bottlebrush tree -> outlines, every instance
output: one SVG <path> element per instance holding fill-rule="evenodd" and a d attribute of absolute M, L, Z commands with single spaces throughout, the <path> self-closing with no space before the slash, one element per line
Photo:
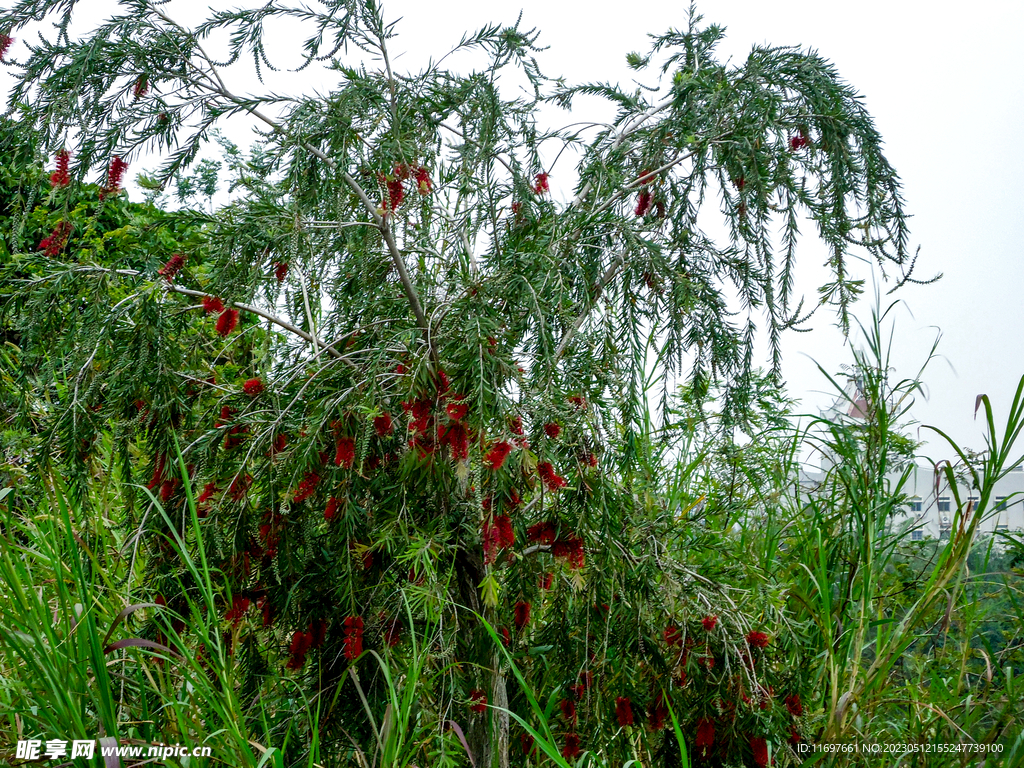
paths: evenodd
<path fill-rule="evenodd" d="M 820 293 L 844 323 L 860 284 L 848 271 L 847 254 L 857 248 L 908 280 L 911 268 L 898 178 L 882 154 L 878 134 L 856 94 L 822 57 L 792 48 L 755 47 L 741 65 L 722 64 L 714 54 L 723 31 L 696 16 L 627 61 L 650 86 L 630 93 L 612 85 L 567 86 L 540 71 L 534 31 L 494 26 L 464 37 L 458 48 L 485 52 L 489 65 L 468 75 L 443 68 L 444 56 L 420 72 L 395 72 L 390 45 L 395 31 L 371 0 L 219 11 L 194 29 L 175 22 L 169 6 L 139 0 L 80 38 L 72 4 L 25 0 L 0 13 L 0 28 L 16 39 L 40 18 L 54 17 L 59 31 L 6 54 L 19 79 L 9 99 L 48 157 L 46 199 L 56 230 L 7 266 L 22 282 L 8 304 L 25 374 L 54 395 L 36 411 L 37 466 L 88 482 L 93 447 L 104 432 L 116 436 L 121 478 L 142 488 L 128 517 L 147 553 L 140 561 L 159 603 L 183 612 L 189 587 L 169 535 L 194 547 L 193 522 L 176 458 L 180 447 L 214 567 L 223 575 L 224 653 L 234 653 L 249 691 L 289 675 L 323 698 L 319 743 L 342 764 L 355 741 L 369 751 L 374 736 L 357 697 L 335 695 L 356 667 L 378 718 L 385 707 L 364 652 L 375 649 L 401 667 L 410 634 L 433 627 L 426 644 L 437 668 L 458 665 L 420 701 L 423 721 L 461 724 L 478 765 L 510 761 L 508 708 L 529 716 L 478 616 L 494 625 L 536 689 L 557 693 L 553 721 L 567 759 L 589 749 L 625 759 L 640 750 L 672 757 L 668 705 L 679 715 L 696 760 L 765 763 L 769 751 L 784 758 L 813 692 L 773 602 L 723 591 L 719 573 L 691 565 L 711 535 L 690 525 L 663 477 L 674 455 L 668 437 L 670 383 L 685 385 L 697 401 L 715 386 L 725 424 L 742 427 L 766 387 L 754 370 L 755 325 L 761 322 L 777 370 L 780 333 L 802 320 L 793 292 L 798 223 L 810 220 L 829 249 L 832 278 Z M 154 229 L 68 231 L 60 225 L 91 194 L 90 222 L 123 202 L 123 174 L 149 149 L 165 152 L 160 184 L 191 165 L 217 121 L 240 113 L 254 117 L 266 132 L 252 156 L 229 147 L 234 199 L 211 214 L 170 214 Z M 225 66 L 250 56 L 257 73 L 272 66 L 269 30 L 285 17 L 308 25 L 303 67 L 327 63 L 338 81 L 329 93 L 288 97 L 240 95 Z M 612 124 L 589 131 L 541 129 L 537 109 L 550 102 L 569 110 L 578 95 L 603 97 L 618 111 Z M 144 251 L 100 252 L 96 245 L 143 232 L 154 239 Z M 183 245 L 173 234 L 184 219 L 203 231 Z M 510 97 L 498 79 L 519 77 L 530 89 Z M 717 208 L 724 232 L 719 238 L 701 228 Z M 661 376 L 663 406 L 651 407 L 651 382 Z M 555 195 L 563 179 L 573 184 L 571 200 Z"/>

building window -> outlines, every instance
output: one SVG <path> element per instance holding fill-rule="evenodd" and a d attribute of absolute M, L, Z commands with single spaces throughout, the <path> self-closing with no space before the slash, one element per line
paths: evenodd
<path fill-rule="evenodd" d="M 998 531 L 1004 532 L 1008 532 L 1009 531 L 1009 527 L 1007 523 L 999 523 L 1001 524 L 997 524 L 996 529 Z"/>
<path fill-rule="evenodd" d="M 911 532 L 911 541 L 922 541 L 924 538 L 924 531 L 920 529 L 916 529 Z"/>
<path fill-rule="evenodd" d="M 997 511 L 1005 511 L 1007 507 L 1006 498 L 1008 497 L 1002 496 L 997 496 L 995 500 L 996 500 L 996 507 Z"/>
<path fill-rule="evenodd" d="M 969 499 L 970 505 L 972 510 L 977 510 L 980 502 L 980 498 L 972 496 Z"/>
<path fill-rule="evenodd" d="M 946 496 L 938 497 L 937 505 L 938 503 L 938 512 L 950 512 L 950 497 Z"/>
<path fill-rule="evenodd" d="M 910 504 L 910 508 L 912 512 L 918 513 L 922 512 L 923 506 L 923 501 L 919 498 L 916 497 L 911 500 Z"/>

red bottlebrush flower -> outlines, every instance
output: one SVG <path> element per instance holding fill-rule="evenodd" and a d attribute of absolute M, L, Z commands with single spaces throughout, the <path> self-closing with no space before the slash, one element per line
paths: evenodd
<path fill-rule="evenodd" d="M 349 616 L 344 620 L 343 629 L 344 656 L 350 661 L 354 661 L 363 653 L 363 638 L 364 624 L 363 619 L 359 616 Z"/>
<path fill-rule="evenodd" d="M 149 86 L 148 79 L 145 75 L 140 75 L 133 86 L 133 98 L 137 100 L 147 94 Z"/>
<path fill-rule="evenodd" d="M 714 656 L 710 655 L 705 655 L 707 656 L 702 656 L 697 659 L 697 663 L 702 666 L 709 671 L 713 669 L 715 665 L 715 660 Z"/>
<path fill-rule="evenodd" d="M 580 673 L 579 678 L 582 690 L 586 690 L 591 688 L 593 684 L 593 671 L 587 670 Z"/>
<path fill-rule="evenodd" d="M 405 163 L 396 163 L 394 166 L 393 173 L 394 177 L 401 181 L 404 181 L 408 179 L 411 173 L 411 167 Z"/>
<path fill-rule="evenodd" d="M 742 175 L 732 180 L 733 185 L 739 190 L 743 190 L 745 186 L 745 179 Z"/>
<path fill-rule="evenodd" d="M 802 740 L 801 736 L 795 727 L 791 727 L 789 736 L 788 741 L 791 745 L 795 745 L 799 744 Z"/>
<path fill-rule="evenodd" d="M 525 732 L 520 735 L 520 740 L 524 756 L 529 756 L 535 752 L 534 737 L 530 734 Z"/>
<path fill-rule="evenodd" d="M 70 185 L 69 164 L 70 155 L 67 150 L 62 150 L 56 154 L 56 169 L 50 177 L 51 187 L 64 187 Z"/>
<path fill-rule="evenodd" d="M 107 186 L 100 193 L 101 200 L 107 195 L 117 193 L 120 189 L 124 174 L 128 167 L 128 163 L 123 160 L 120 156 L 114 156 L 108 170 Z"/>
<path fill-rule="evenodd" d="M 437 395 L 439 398 L 447 394 L 450 388 L 450 381 L 443 369 L 439 369 L 436 376 L 437 382 Z"/>
<path fill-rule="evenodd" d="M 512 433 L 520 437 L 524 436 L 524 431 L 521 417 L 517 416 L 510 421 L 510 426 Z"/>
<path fill-rule="evenodd" d="M 584 458 L 584 462 L 590 467 L 596 467 L 598 463 L 597 456 L 593 452 L 589 452 Z"/>
<path fill-rule="evenodd" d="M 549 182 L 549 176 L 546 172 L 536 173 L 533 188 L 535 194 L 540 195 L 550 191 Z"/>
<path fill-rule="evenodd" d="M 553 580 L 553 573 L 549 572 L 540 575 L 539 580 L 539 588 L 543 590 L 549 590 L 552 588 Z"/>
<path fill-rule="evenodd" d="M 162 502 L 166 503 L 173 495 L 180 483 L 179 479 L 175 477 L 164 481 L 161 485 L 160 496 Z"/>
<path fill-rule="evenodd" d="M 355 443 L 353 438 L 349 437 L 343 437 L 338 440 L 336 447 L 336 452 L 334 460 L 335 465 L 350 469 L 353 464 L 355 457 Z"/>
<path fill-rule="evenodd" d="M 557 532 L 557 528 L 554 522 L 541 522 L 527 528 L 527 537 L 530 542 L 550 545 L 555 543 Z"/>
<path fill-rule="evenodd" d="M 450 419 L 457 422 L 461 421 L 465 417 L 468 412 L 468 405 L 458 402 L 452 402 L 446 406 L 446 411 Z M 461 399 L 459 396 L 455 396 L 455 400 Z"/>
<path fill-rule="evenodd" d="M 289 650 L 291 657 L 287 665 L 287 669 L 301 669 L 304 665 L 305 661 L 305 657 L 311 647 L 313 639 L 312 633 L 304 632 L 300 630 L 296 630 L 290 643 Z"/>
<path fill-rule="evenodd" d="M 707 748 L 713 746 L 715 733 L 714 723 L 709 718 L 703 718 L 697 722 L 695 745 L 701 752 L 702 757 L 707 757 Z"/>
<path fill-rule="evenodd" d="M 512 449 L 512 445 L 506 441 L 501 441 L 494 444 L 484 457 L 483 464 L 493 470 L 496 470 L 501 468 Z"/>
<path fill-rule="evenodd" d="M 0 34 L 0 61 L 2 61 L 4 56 L 15 39 L 6 34 Z"/>
<path fill-rule="evenodd" d="M 514 605 L 514 622 L 517 630 L 521 631 L 530 623 L 531 606 L 530 602 L 520 601 Z"/>
<path fill-rule="evenodd" d="M 514 534 L 509 516 L 505 515 L 501 515 L 494 518 L 494 526 L 497 531 L 497 541 L 499 548 L 511 548 L 514 544 Z"/>
<path fill-rule="evenodd" d="M 400 619 L 396 618 L 386 625 L 385 634 L 385 641 L 388 647 L 393 647 L 399 644 L 401 640 L 403 626 Z"/>
<path fill-rule="evenodd" d="M 682 646 L 682 634 L 679 628 L 674 625 L 670 625 L 663 631 L 663 636 L 665 641 L 668 646 Z"/>
<path fill-rule="evenodd" d="M 245 381 L 243 385 L 243 392 L 249 396 L 254 397 L 260 394 L 264 391 L 264 385 L 261 379 L 257 377 Z"/>
<path fill-rule="evenodd" d="M 572 733 L 565 735 L 565 742 L 561 752 L 562 756 L 568 760 L 577 758 L 581 752 L 579 735 Z"/>
<path fill-rule="evenodd" d="M 585 563 L 585 553 L 582 540 L 573 534 L 563 539 L 558 539 L 552 544 L 551 553 L 557 558 L 566 558 L 571 569 L 576 570 L 582 568 Z"/>
<path fill-rule="evenodd" d="M 578 410 L 582 410 L 586 408 L 586 402 L 585 398 L 579 395 L 574 395 L 567 398 L 568 402 L 574 406 Z"/>
<path fill-rule="evenodd" d="M 271 455 L 278 453 L 284 450 L 287 445 L 288 438 L 286 433 L 278 433 L 274 438 L 271 449 Z"/>
<path fill-rule="evenodd" d="M 552 492 L 567 486 L 565 479 L 555 473 L 551 463 L 547 462 L 542 462 L 537 465 L 538 474 L 543 481 L 546 488 Z"/>
<path fill-rule="evenodd" d="M 227 336 L 236 328 L 239 317 L 239 313 L 238 309 L 228 308 L 222 311 L 216 325 L 216 330 L 219 335 L 223 337 Z"/>
<path fill-rule="evenodd" d="M 807 146 L 809 142 L 809 139 L 804 129 L 801 128 L 798 134 L 790 138 L 790 146 L 795 151 Z"/>
<path fill-rule="evenodd" d="M 73 225 L 69 222 L 65 221 L 61 221 L 54 229 L 49 236 L 40 242 L 38 250 L 43 250 L 45 256 L 52 258 L 58 256 L 65 246 L 73 230 Z"/>
<path fill-rule="evenodd" d="M 491 510 L 493 502 L 492 497 L 488 496 L 483 499 L 481 503 L 481 507 L 485 512 L 489 512 Z"/>
<path fill-rule="evenodd" d="M 416 170 L 415 175 L 415 179 L 417 186 L 417 190 L 420 195 L 427 195 L 431 193 L 432 189 L 432 183 L 430 178 L 428 169 L 420 165 Z"/>
<path fill-rule="evenodd" d="M 481 534 L 485 565 L 489 565 L 494 563 L 496 559 L 497 553 L 500 548 L 500 533 L 496 525 L 488 520 L 484 520 L 482 527 Z"/>
<path fill-rule="evenodd" d="M 204 489 L 197 499 L 197 503 L 204 503 L 208 501 L 217 490 L 217 485 L 213 482 L 205 483 Z"/>
<path fill-rule="evenodd" d="M 286 279 L 289 269 L 289 262 L 279 262 L 275 264 L 275 277 L 278 283 L 282 283 Z"/>
<path fill-rule="evenodd" d="M 396 179 L 387 182 L 388 202 L 389 209 L 393 211 L 397 209 L 404 199 L 405 192 L 404 187 L 401 181 Z"/>
<path fill-rule="evenodd" d="M 654 703 L 649 712 L 649 727 L 655 731 L 661 730 L 665 727 L 665 723 L 668 716 L 668 709 L 665 703 L 663 693 L 659 691 L 657 695 Z"/>
<path fill-rule="evenodd" d="M 769 636 L 763 632 L 755 631 L 751 631 L 746 637 L 747 643 L 753 647 L 764 649 L 769 644 L 770 640 Z"/>
<path fill-rule="evenodd" d="M 231 608 L 224 615 L 225 620 L 231 621 L 233 625 L 237 626 L 240 622 L 249 608 L 251 603 L 249 598 L 238 595 L 233 595 Z"/>
<path fill-rule="evenodd" d="M 476 713 L 482 713 L 486 712 L 488 699 L 486 694 L 482 691 L 478 689 L 472 689 L 470 695 L 470 711 Z"/>
<path fill-rule="evenodd" d="M 206 314 L 219 313 L 223 313 L 225 308 L 221 299 L 215 296 L 204 296 L 202 300 L 203 309 L 205 310 Z"/>
<path fill-rule="evenodd" d="M 311 644 L 312 649 L 319 648 L 323 645 L 326 638 L 327 626 L 327 621 L 321 618 L 312 623 L 309 628 L 308 633 L 312 637 Z"/>
<path fill-rule="evenodd" d="M 521 499 L 516 489 L 514 487 L 509 490 L 508 505 L 509 508 L 514 509 L 518 507 L 521 503 Z"/>
<path fill-rule="evenodd" d="M 548 437 L 554 439 L 558 438 L 561 432 L 561 426 L 554 422 L 549 422 L 544 425 L 544 430 Z"/>
<path fill-rule="evenodd" d="M 766 738 L 761 737 L 749 736 L 749 743 L 753 754 L 753 758 L 756 765 L 763 767 L 767 766 L 768 762 L 768 755 Z"/>
<path fill-rule="evenodd" d="M 562 699 L 559 704 L 562 716 L 568 725 L 574 726 L 577 722 L 577 713 L 574 701 L 570 699 Z"/>
<path fill-rule="evenodd" d="M 785 698 L 785 704 L 789 712 L 795 717 L 799 717 L 803 715 L 803 711 L 802 702 L 799 694 L 791 694 Z"/>
<path fill-rule="evenodd" d="M 392 434 L 394 429 L 392 418 L 389 414 L 386 413 L 373 419 L 373 426 L 378 436 L 382 438 Z"/>
<path fill-rule="evenodd" d="M 158 274 L 162 275 L 170 284 L 174 278 L 183 267 L 185 263 L 185 256 L 181 254 L 175 254 L 158 270 Z"/>
<path fill-rule="evenodd" d="M 295 492 L 293 499 L 296 503 L 303 501 L 313 494 L 321 480 L 319 474 L 311 471 L 306 474 L 300 482 Z"/>
<path fill-rule="evenodd" d="M 631 706 L 631 700 L 627 697 L 616 697 L 615 704 L 616 715 L 620 728 L 634 725 L 634 718 Z"/>
<path fill-rule="evenodd" d="M 701 622 L 705 631 L 710 632 L 714 629 L 717 623 L 718 619 L 717 615 L 708 615 L 701 619 Z"/>
<path fill-rule="evenodd" d="M 233 501 L 239 501 L 245 497 L 251 484 L 252 476 L 247 474 L 243 476 L 236 476 L 229 487 L 229 495 Z"/>
<path fill-rule="evenodd" d="M 636 217 L 642 217 L 648 213 L 652 200 L 652 195 L 650 191 L 642 190 L 639 195 L 637 205 L 635 212 Z"/>
<path fill-rule="evenodd" d="M 503 626 L 497 630 L 500 636 L 503 644 L 506 648 L 510 646 L 511 640 L 511 636 L 509 631 L 507 627 Z"/>
<path fill-rule="evenodd" d="M 339 503 L 338 499 L 332 496 L 329 499 L 323 514 L 324 519 L 327 521 L 332 521 L 337 514 Z"/>
<path fill-rule="evenodd" d="M 447 445 L 451 453 L 452 459 L 456 461 L 464 461 L 468 459 L 468 434 L 466 428 L 463 424 L 457 422 L 446 427 L 443 425 L 438 425 L 438 436 L 442 445 Z"/>

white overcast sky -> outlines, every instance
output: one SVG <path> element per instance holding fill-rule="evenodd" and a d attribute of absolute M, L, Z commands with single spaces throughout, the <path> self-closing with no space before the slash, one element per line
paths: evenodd
<path fill-rule="evenodd" d="M 745 0 L 717 0 L 697 5 L 706 22 L 727 27 L 720 54 L 740 64 L 754 44 L 796 45 L 817 50 L 861 93 L 885 141 L 885 153 L 902 178 L 913 248 L 921 246 L 916 278 L 945 274 L 936 285 L 905 287 L 883 302 L 898 300 L 893 356 L 898 375 L 914 374 L 940 332 L 939 356 L 924 373 L 929 399 L 918 401 L 912 413 L 920 423 L 939 426 L 961 443 L 976 449 L 985 447 L 980 424 L 972 419 L 976 394 L 991 396 L 999 422 L 1005 415 L 1024 368 L 1020 339 L 1024 300 L 1024 213 L 1020 191 L 1024 182 L 1024 28 L 1024 4 L 995 0 L 979 0 L 969 5 L 872 0 L 855 3 L 786 3 Z M 537 55 L 544 73 L 574 82 L 607 81 L 630 84 L 635 73 L 625 67 L 626 52 L 647 50 L 647 34 L 686 26 L 687 4 L 654 0 L 608 4 L 576 4 L 527 0 L 498 5 L 460 0 L 382 0 L 385 18 L 400 20 L 391 49 L 398 70 L 419 70 L 429 55 L 440 56 L 466 32 L 490 22 L 512 24 L 522 9 L 522 28 L 538 27 L 547 50 Z M 813 319 L 813 333 L 789 335 L 784 344 L 784 376 L 804 411 L 815 412 L 833 400 L 814 360 L 832 373 L 851 360 L 850 349 L 825 311 Z M 825 273 L 821 266 L 828 254 L 808 233 L 800 252 L 804 274 L 797 289 L 812 298 Z M 331 80 L 307 71 L 297 76 L 280 75 L 271 82 L 278 92 L 328 87 Z M 182 21 L 198 21 L 202 6 L 175 0 L 167 8 Z M 276 26 L 275 47 L 298 49 L 301 39 L 285 25 Z M 940 439 L 921 430 L 931 458 L 953 457 Z M 259 84 L 236 69 L 238 90 L 259 90 Z M 558 116 L 566 122 L 593 117 L 582 100 L 577 115 Z M 98 18 L 113 6 L 102 1 L 87 7 Z M 861 318 L 870 316 L 871 298 L 857 310 Z M 865 263 L 862 276 L 871 284 L 873 272 Z"/>

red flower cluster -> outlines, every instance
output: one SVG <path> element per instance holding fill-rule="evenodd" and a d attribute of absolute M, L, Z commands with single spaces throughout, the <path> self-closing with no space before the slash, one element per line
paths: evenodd
<path fill-rule="evenodd" d="M 324 519 L 327 521 L 332 521 L 337 514 L 339 503 L 337 498 L 333 496 L 330 496 L 323 514 Z"/>
<path fill-rule="evenodd" d="M 682 646 L 682 634 L 679 628 L 674 625 L 669 625 L 664 631 L 663 636 L 665 641 L 668 646 Z"/>
<path fill-rule="evenodd" d="M 652 195 L 650 191 L 646 190 L 642 190 L 639 194 L 637 206 L 635 210 L 635 215 L 638 217 L 643 217 L 649 211 L 652 200 Z"/>
<path fill-rule="evenodd" d="M 67 150 L 62 150 L 56 154 L 56 169 L 50 177 L 50 182 L 52 187 L 64 187 L 70 185 L 69 164 L 70 155 Z"/>
<path fill-rule="evenodd" d="M 538 474 L 543 481 L 546 488 L 552 492 L 565 487 L 567 484 L 564 478 L 555 473 L 551 462 L 542 462 L 537 465 Z"/>
<path fill-rule="evenodd" d="M 216 323 L 216 330 L 219 335 L 223 337 L 227 336 L 237 327 L 239 316 L 239 310 L 231 308 L 227 308 L 222 311 Z"/>
<path fill-rule="evenodd" d="M 273 441 L 270 453 L 271 456 L 284 450 L 287 445 L 288 439 L 287 434 L 282 432 L 276 435 Z"/>
<path fill-rule="evenodd" d="M 289 269 L 289 262 L 279 262 L 275 264 L 275 276 L 278 283 L 282 283 L 286 279 Z"/>
<path fill-rule="evenodd" d="M 305 663 L 305 658 L 312 645 L 315 638 L 311 632 L 304 632 L 301 630 L 296 630 L 293 635 L 289 648 L 289 652 L 291 657 L 286 668 L 294 670 L 301 669 Z"/>
<path fill-rule="evenodd" d="M 219 297 L 206 295 L 202 298 L 202 305 L 206 314 L 210 314 L 215 312 L 220 313 L 224 311 L 224 306 L 222 301 Z"/>
<path fill-rule="evenodd" d="M 384 635 L 385 641 L 389 648 L 398 645 L 401 641 L 401 637 L 403 626 L 400 619 L 396 618 L 387 624 Z"/>
<path fill-rule="evenodd" d="M 476 713 L 484 713 L 487 708 L 487 695 L 482 691 L 478 689 L 472 689 L 470 693 L 470 711 Z"/>
<path fill-rule="evenodd" d="M 133 86 L 133 98 L 137 100 L 147 94 L 149 86 L 148 79 L 145 75 L 140 75 Z"/>
<path fill-rule="evenodd" d="M 807 146 L 809 142 L 809 139 L 804 129 L 800 129 L 799 134 L 790 138 L 790 146 L 795 151 L 803 148 Z"/>
<path fill-rule="evenodd" d="M 762 767 L 767 766 L 768 762 L 768 755 L 766 739 L 762 737 L 749 736 L 749 741 L 755 764 Z"/>
<path fill-rule="evenodd" d="M 585 553 L 582 539 L 574 535 L 570 535 L 563 539 L 556 540 L 552 545 L 551 552 L 554 557 L 559 558 L 566 558 L 570 568 L 575 570 L 583 567 L 585 563 Z"/>
<path fill-rule="evenodd" d="M 520 735 L 520 738 L 523 754 L 529 757 L 531 753 L 535 753 L 536 749 L 534 744 L 535 738 L 530 734 L 525 732 Z"/>
<path fill-rule="evenodd" d="M 615 705 L 616 717 L 621 728 L 634 725 L 634 718 L 631 706 L 631 700 L 627 697 L 617 697 L 615 701 Z"/>
<path fill-rule="evenodd" d="M 197 503 L 204 503 L 208 501 L 217 490 L 216 483 L 210 482 L 205 484 L 204 489 L 197 499 Z"/>
<path fill-rule="evenodd" d="M 516 435 L 520 437 L 524 436 L 524 431 L 521 417 L 517 416 L 513 419 L 511 419 L 510 424 L 511 431 Z"/>
<path fill-rule="evenodd" d="M 387 189 L 388 197 L 387 206 L 392 211 L 396 210 L 403 201 L 405 192 L 402 181 L 397 179 L 387 181 Z"/>
<path fill-rule="evenodd" d="M 746 637 L 748 644 L 757 648 L 766 648 L 770 641 L 769 636 L 763 632 L 755 631 L 751 631 Z"/>
<path fill-rule="evenodd" d="M 432 183 L 430 178 L 428 168 L 420 166 L 416 169 L 415 176 L 415 180 L 417 184 L 417 189 L 420 195 L 428 195 L 432 190 Z"/>
<path fill-rule="evenodd" d="M 467 429 L 462 423 L 456 422 L 447 426 L 438 424 L 438 438 L 440 443 L 449 447 L 452 459 L 456 461 L 464 461 L 468 459 L 468 434 Z"/>
<path fill-rule="evenodd" d="M 557 533 L 557 527 L 555 523 L 551 522 L 543 522 L 527 527 L 527 537 L 530 542 L 544 544 L 554 544 Z"/>
<path fill-rule="evenodd" d="M 73 225 L 69 222 L 65 221 L 61 221 L 54 229 L 48 237 L 43 239 L 39 244 L 38 250 L 43 250 L 45 256 L 52 258 L 58 256 L 65 246 L 73 230 Z"/>
<path fill-rule="evenodd" d="M 228 492 L 232 500 L 239 501 L 245 497 L 248 491 L 252 481 L 251 475 L 247 474 L 243 476 L 236 476 L 232 481 L 229 487 Z"/>
<path fill-rule="evenodd" d="M 336 444 L 336 451 L 334 461 L 335 465 L 347 468 L 351 468 L 354 462 L 355 456 L 355 442 L 353 438 L 349 437 L 341 437 Z"/>
<path fill-rule="evenodd" d="M 565 742 L 561 752 L 562 756 L 568 760 L 577 758 L 581 754 L 580 740 L 578 735 L 574 733 L 568 733 L 565 737 Z"/>
<path fill-rule="evenodd" d="M 107 185 L 100 192 L 100 200 L 104 199 L 108 195 L 115 194 L 120 191 L 124 174 L 128 167 L 128 163 L 123 160 L 120 156 L 114 156 L 108 170 L 108 174 Z"/>
<path fill-rule="evenodd" d="M 550 191 L 549 182 L 549 174 L 542 172 L 536 174 L 533 189 L 535 194 L 540 195 Z"/>
<path fill-rule="evenodd" d="M 450 419 L 457 422 L 461 421 L 467 414 L 468 410 L 468 406 L 460 401 L 462 397 L 457 395 L 453 398 L 454 402 L 447 404 L 446 411 Z"/>
<path fill-rule="evenodd" d="M 742 191 L 745 186 L 745 179 L 742 175 L 732 180 L 733 185 L 739 190 Z"/>
<path fill-rule="evenodd" d="M 586 402 L 585 398 L 579 395 L 574 395 L 567 398 L 568 402 L 574 406 L 578 410 L 583 410 L 586 406 Z"/>
<path fill-rule="evenodd" d="M 554 439 L 558 438 L 561 432 L 561 426 L 554 422 L 549 422 L 544 425 L 544 431 L 548 437 Z"/>
<path fill-rule="evenodd" d="M 2 61 L 4 56 L 12 43 L 13 43 L 15 39 L 6 34 L 0 34 L 0 61 Z"/>
<path fill-rule="evenodd" d="M 514 622 L 517 630 L 521 631 L 530 623 L 531 603 L 524 601 L 518 601 L 514 607 Z"/>
<path fill-rule="evenodd" d="M 343 627 L 343 633 L 344 655 L 350 662 L 356 659 L 363 653 L 363 640 L 364 624 L 363 619 L 359 616 L 349 616 L 344 620 Z"/>
<path fill-rule="evenodd" d="M 264 391 L 264 385 L 261 379 L 257 377 L 245 381 L 243 385 L 243 392 L 247 395 L 254 397 L 260 394 Z"/>
<path fill-rule="evenodd" d="M 572 726 L 576 725 L 578 718 L 575 704 L 572 699 L 562 699 L 559 704 L 562 716 L 566 723 Z"/>
<path fill-rule="evenodd" d="M 313 471 L 309 471 L 300 482 L 294 494 L 293 500 L 296 502 L 302 502 L 314 493 L 321 480 L 320 475 Z"/>
<path fill-rule="evenodd" d="M 249 598 L 238 595 L 234 595 L 232 599 L 232 604 L 230 609 L 226 611 L 224 618 L 229 621 L 231 621 L 234 626 L 238 625 L 250 607 L 251 602 Z"/>
<path fill-rule="evenodd" d="M 591 467 L 597 467 L 598 461 L 596 454 L 590 451 L 584 458 L 584 463 Z"/>
<path fill-rule="evenodd" d="M 390 415 L 386 413 L 373 419 L 373 426 L 378 436 L 382 438 L 392 434 L 394 429 L 392 419 Z"/>
<path fill-rule="evenodd" d="M 175 477 L 164 481 L 161 485 L 160 493 L 161 501 L 165 503 L 170 500 L 180 484 L 179 478 Z"/>
<path fill-rule="evenodd" d="M 553 573 L 549 572 L 540 575 L 539 580 L 539 588 L 543 590 L 549 590 L 552 588 L 553 580 Z"/>
<path fill-rule="evenodd" d="M 506 441 L 501 441 L 494 444 L 484 457 L 483 461 L 484 465 L 494 470 L 500 469 L 503 465 L 506 459 L 512 450 L 512 445 Z"/>
<path fill-rule="evenodd" d="M 175 254 L 157 271 L 162 276 L 170 283 L 178 273 L 184 267 L 185 261 L 185 256 L 181 254 Z"/>
<path fill-rule="evenodd" d="M 664 699 L 663 693 L 659 691 L 653 705 L 649 711 L 649 727 L 655 731 L 662 730 L 665 726 L 666 721 L 668 717 L 668 709 Z"/>
<path fill-rule="evenodd" d="M 514 535 L 510 518 L 506 515 L 495 516 L 492 520 L 485 520 L 482 529 L 482 535 L 485 564 L 492 564 L 496 559 L 498 551 L 503 548 L 512 547 L 514 543 Z"/>
<path fill-rule="evenodd" d="M 713 746 L 715 733 L 714 725 L 712 721 L 707 718 L 702 718 L 697 724 L 695 745 L 701 752 L 702 757 L 707 757 L 707 748 Z"/>
<path fill-rule="evenodd" d="M 708 615 L 701 619 L 701 622 L 705 631 L 710 632 L 714 629 L 717 623 L 718 619 L 717 615 Z"/>
<path fill-rule="evenodd" d="M 785 703 L 788 710 L 794 717 L 799 717 L 803 715 L 803 711 L 802 702 L 799 694 L 791 694 L 785 698 Z"/>

